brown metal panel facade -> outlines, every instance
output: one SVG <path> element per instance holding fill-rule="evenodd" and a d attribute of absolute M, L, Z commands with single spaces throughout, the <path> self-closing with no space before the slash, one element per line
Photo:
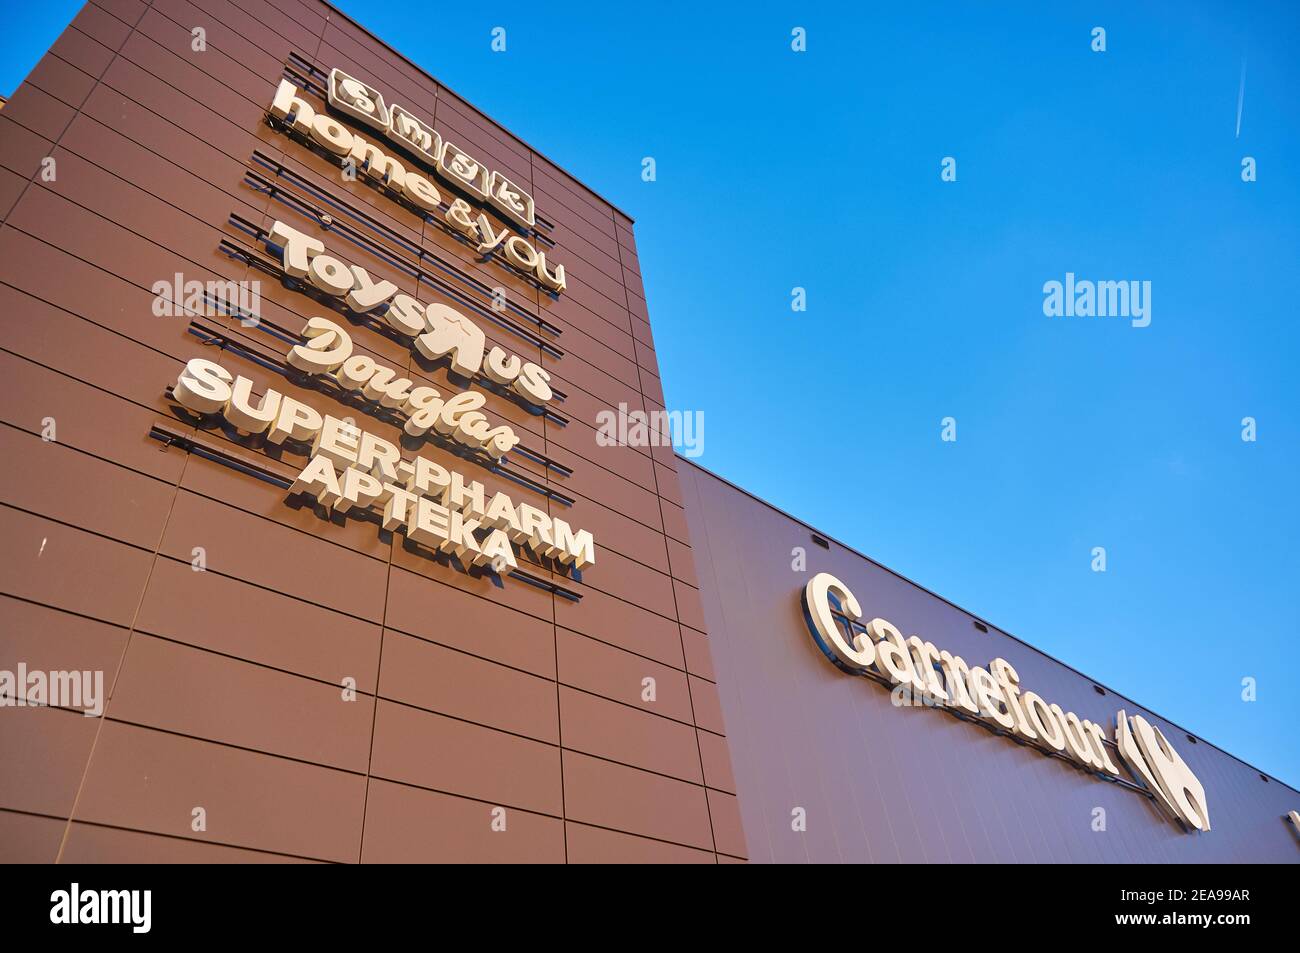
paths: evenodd
<path fill-rule="evenodd" d="M 673 458 L 666 449 L 601 445 L 595 415 L 610 408 L 656 411 L 663 401 L 630 219 L 330 6 L 313 0 L 96 0 L 87 4 L 0 113 L 0 421 L 0 532 L 0 670 L 103 671 L 108 699 L 96 718 L 69 707 L 5 707 L 0 713 L 0 860 L 241 862 L 610 861 L 728 862 L 747 856 Z M 551 372 L 558 416 L 539 414 L 489 388 L 484 414 L 513 428 L 532 454 L 509 453 L 504 474 L 464 459 L 447 440 L 424 444 L 418 453 L 596 535 L 597 563 L 578 575 L 546 559 L 519 558 L 538 584 L 465 568 L 367 520 L 346 518 L 285 492 L 306 458 L 186 413 L 166 392 L 190 358 L 208 358 L 235 374 L 397 442 L 401 426 L 363 401 L 284 373 L 284 354 L 312 316 L 344 317 L 257 266 L 258 234 L 279 219 L 419 300 L 462 308 L 495 344 Z M 566 267 L 567 287 L 558 297 L 497 258 L 487 259 L 441 223 L 455 190 L 444 187 L 442 208 L 425 216 L 267 121 L 280 80 L 296 77 L 300 97 L 327 114 L 323 85 L 335 67 L 363 79 L 536 198 L 538 250 Z M 156 316 L 156 282 L 260 280 L 260 326 L 226 313 Z M 476 390 L 353 315 L 349 329 L 359 352 L 424 386 Z M 508 221 L 480 202 L 495 229 Z"/>
<path fill-rule="evenodd" d="M 831 539 L 825 549 L 813 541 L 813 529 L 682 458 L 679 469 L 727 737 L 751 862 L 854 862 L 1293 863 L 1300 859 L 1300 840 L 1287 818 L 1300 793 L 1095 683 L 1066 666 Z M 1159 812 L 1152 798 L 936 708 L 895 706 L 886 685 L 836 669 L 812 639 L 799 596 L 811 574 L 828 571 L 849 585 L 868 619 L 879 616 L 979 666 L 1001 656 L 1017 669 L 1022 685 L 1100 725 L 1113 725 L 1117 710 L 1141 715 L 1160 728 L 1204 785 L 1213 829 L 1189 833 Z M 793 565 L 796 547 L 807 552 L 806 570 Z M 1097 829 L 1098 808 L 1104 809 L 1105 830 Z M 792 824 L 801 808 L 807 830 Z"/>
<path fill-rule="evenodd" d="M 665 409 L 630 218 L 326 3 L 307 0 L 91 0 L 0 112 L 0 532 L 0 672 L 103 672 L 103 704 L 28 705 L 20 684 L 0 712 L 0 860 L 42 862 L 398 862 L 1079 861 L 1084 862 L 1295 861 L 1298 839 L 1283 819 L 1297 793 L 1148 713 L 1177 744 L 1208 790 L 1215 830 L 1190 836 L 1159 815 L 1151 800 L 937 711 L 894 708 L 884 688 L 835 670 L 812 644 L 800 608 L 790 549 L 847 580 L 870 609 L 980 665 L 1001 654 L 1043 695 L 1097 722 L 1141 709 L 999 631 L 977 632 L 967 614 L 845 548 L 811 546 L 808 528 L 657 446 L 611 445 L 597 438 L 601 412 Z M 515 429 L 524 449 L 493 470 L 442 438 L 406 449 L 595 535 L 598 563 L 581 573 L 519 549 L 527 579 L 490 573 L 287 491 L 307 457 L 185 410 L 167 390 L 196 356 L 250 380 L 255 398 L 271 389 L 397 444 L 403 423 L 366 399 L 286 370 L 284 354 L 316 315 L 347 323 L 358 353 L 425 387 L 484 392 L 486 415 Z M 361 78 L 535 198 L 539 225 L 522 233 L 567 271 L 562 295 L 472 245 L 445 223 L 453 188 L 431 215 L 343 170 L 327 151 L 267 120 L 276 86 L 288 78 L 315 111 L 383 146 L 363 122 L 327 109 L 325 91 L 333 68 Z M 544 368 L 562 399 L 547 414 L 414 355 L 407 342 L 269 269 L 264 236 L 278 220 L 417 299 L 462 309 L 494 344 Z M 158 316 L 158 283 L 259 282 L 258 324 L 221 310 Z M 494 230 L 509 219 L 477 202 Z"/>

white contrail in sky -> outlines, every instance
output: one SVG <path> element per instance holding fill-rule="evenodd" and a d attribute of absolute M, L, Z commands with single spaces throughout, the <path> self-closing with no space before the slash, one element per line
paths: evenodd
<path fill-rule="evenodd" d="M 1244 98 L 1244 88 L 1246 72 L 1246 61 L 1243 59 L 1237 108 L 1236 131 L 1235 138 L 1239 138 L 1240 133 L 1242 110 Z"/>

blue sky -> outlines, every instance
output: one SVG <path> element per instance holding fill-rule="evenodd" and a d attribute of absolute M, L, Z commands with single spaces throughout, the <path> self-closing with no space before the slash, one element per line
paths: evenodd
<path fill-rule="evenodd" d="M 344 1 L 344 10 L 636 218 L 638 244 L 669 407 L 705 413 L 703 465 L 1291 784 L 1300 784 L 1300 683 L 1296 663 L 1300 437 L 1295 280 L 1299 277 L 1300 15 L 1291 3 L 744 5 L 744 16 L 684 6 L 444 4 L 418 33 L 410 25 L 427 3 Z M 1066 276 L 1152 282 L 1151 323 L 1044 316 L 1042 284 Z M 0 45 L 0 90 L 11 92 L 79 4 L 12 5 Z M 957 418 L 957 442 L 940 441 L 941 418 Z M 1258 182 L 1241 181 L 1242 157 L 1257 158 Z M 807 29 L 807 53 L 789 49 L 794 26 Z M 957 159 L 957 182 L 939 180 L 944 156 Z M 1258 679 L 1258 701 L 1241 701 L 1243 677 Z M 808 311 L 790 310 L 793 287 L 806 288 Z M 489 49 L 494 26 L 506 28 L 506 53 Z M 1107 29 L 1105 53 L 1089 49 L 1094 26 Z M 1258 420 L 1257 442 L 1240 439 L 1245 416 Z M 1106 547 L 1107 572 L 1090 570 L 1095 546 Z M 656 158 L 657 181 L 641 181 L 644 156 Z"/>

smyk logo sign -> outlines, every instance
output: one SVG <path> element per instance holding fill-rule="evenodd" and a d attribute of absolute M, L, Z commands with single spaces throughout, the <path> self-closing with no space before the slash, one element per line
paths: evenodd
<path fill-rule="evenodd" d="M 329 104 L 349 116 L 381 132 L 419 157 L 443 179 L 478 199 L 491 205 L 521 228 L 528 229 L 536 224 L 534 198 L 497 171 L 492 170 L 450 141 L 445 142 L 430 125 L 399 104 L 387 105 L 380 91 L 336 68 L 330 73 L 327 91 Z"/>

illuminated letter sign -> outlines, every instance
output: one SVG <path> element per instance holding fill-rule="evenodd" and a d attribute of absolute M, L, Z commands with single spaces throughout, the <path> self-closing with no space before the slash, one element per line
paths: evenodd
<path fill-rule="evenodd" d="M 1003 658 L 994 659 L 987 668 L 969 667 L 965 661 L 915 636 L 904 639 L 899 629 L 880 617 L 855 626 L 864 613 L 847 585 L 829 573 L 818 573 L 807 583 L 802 595 L 806 619 L 815 644 L 836 666 L 853 675 L 872 675 L 902 689 L 924 693 L 930 705 L 949 707 L 956 713 L 974 716 L 1049 755 L 1057 754 L 1092 772 L 1118 778 L 1121 774 L 1110 757 L 1103 727 L 1046 702 L 1033 691 L 1022 691 L 1016 670 Z M 1210 831 L 1205 789 L 1160 730 L 1141 717 L 1118 712 L 1115 745 L 1126 766 L 1164 811 L 1191 830 Z M 852 625 L 842 630 L 837 613 Z"/>
<path fill-rule="evenodd" d="M 396 104 L 388 105 L 379 91 L 335 67 L 329 75 L 327 97 L 329 104 L 341 112 L 382 132 L 399 145 L 410 150 L 446 179 L 479 200 L 490 203 L 512 221 L 528 230 L 536 224 L 533 198 L 499 173 L 493 171 L 451 142 L 444 142 L 433 128 L 404 107 Z"/>
<path fill-rule="evenodd" d="M 441 195 L 432 181 L 384 152 L 378 145 L 344 127 L 335 117 L 318 112 L 298 94 L 299 88 L 287 79 L 280 82 L 267 114 L 340 161 L 353 163 L 356 173 L 379 186 L 386 194 L 398 195 L 429 216 L 440 212 L 444 226 L 471 242 L 479 254 L 505 262 L 556 295 L 565 292 L 567 281 L 564 265 L 548 262 L 546 252 L 523 235 L 512 235 L 507 228 L 496 229 L 486 214 L 477 213 L 465 198 L 454 198 L 443 213 Z M 433 174 L 479 203 L 490 205 L 518 229 L 530 235 L 536 221 L 534 198 L 498 171 L 494 171 L 454 143 L 444 140 L 432 127 L 398 104 L 387 105 L 378 91 L 335 68 L 329 78 L 328 101 L 334 109 L 377 130 L 423 162 Z"/>

